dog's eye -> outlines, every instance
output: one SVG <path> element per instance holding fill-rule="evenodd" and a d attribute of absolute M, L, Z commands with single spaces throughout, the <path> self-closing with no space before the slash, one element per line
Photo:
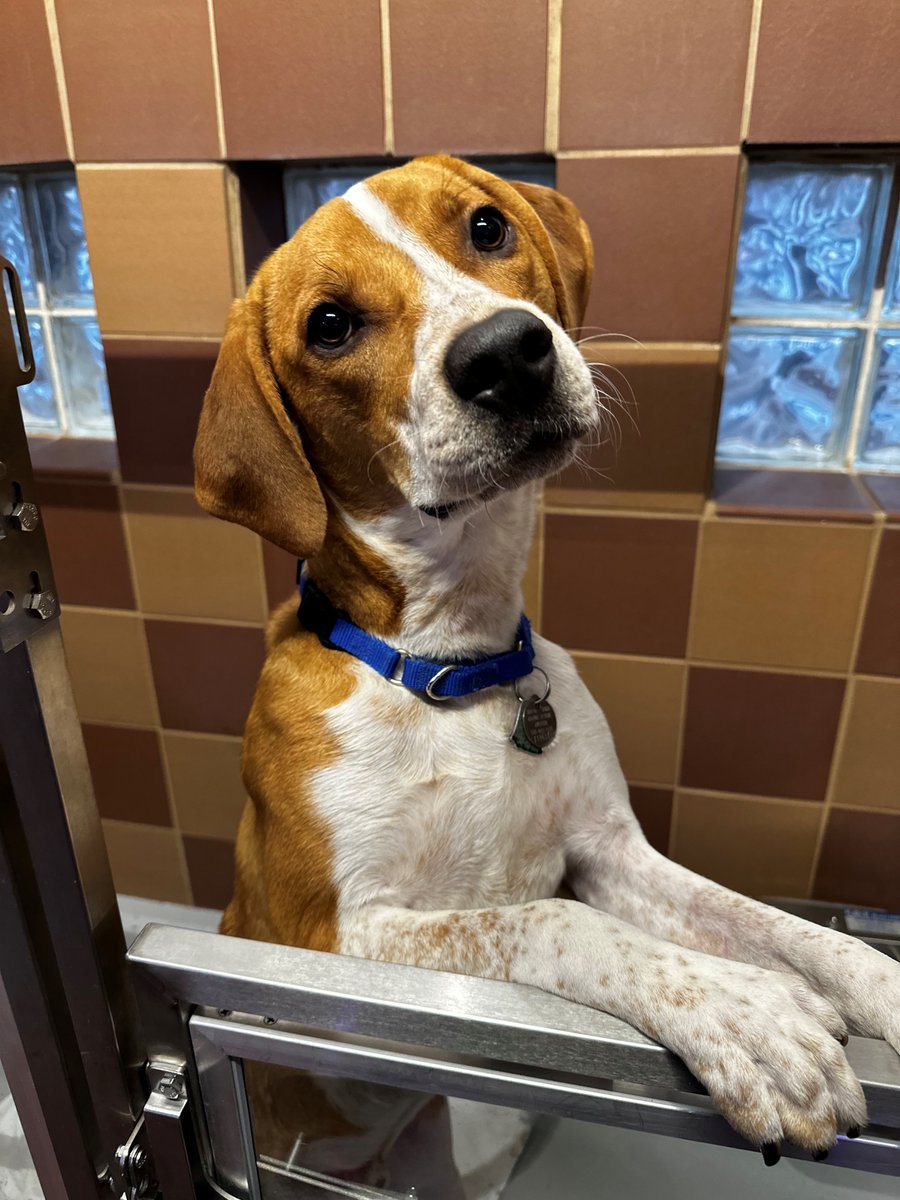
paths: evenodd
<path fill-rule="evenodd" d="M 325 303 L 319 305 L 309 316 L 307 329 L 308 339 L 311 344 L 327 349 L 335 349 L 343 345 L 353 333 L 355 325 L 354 318 L 344 309 L 333 303 Z"/>
<path fill-rule="evenodd" d="M 504 216 L 495 208 L 491 206 L 486 206 L 478 209 L 473 213 L 470 222 L 470 226 L 472 242 L 480 251 L 495 251 L 505 247 L 509 237 L 509 226 Z"/>

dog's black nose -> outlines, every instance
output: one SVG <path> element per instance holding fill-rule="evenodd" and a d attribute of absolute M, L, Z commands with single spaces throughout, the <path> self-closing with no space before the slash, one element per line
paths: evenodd
<path fill-rule="evenodd" d="M 531 410 L 546 397 L 553 379 L 556 358 L 551 330 L 541 319 L 525 310 L 511 308 L 501 310 L 462 331 L 452 342 L 446 354 L 444 366 L 445 375 L 453 390 L 461 399 L 502 414 Z"/>

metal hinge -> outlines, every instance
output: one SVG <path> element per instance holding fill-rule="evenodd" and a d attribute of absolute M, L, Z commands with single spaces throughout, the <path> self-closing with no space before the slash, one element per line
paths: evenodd
<path fill-rule="evenodd" d="M 125 1183 L 127 1200 L 138 1200 L 155 1192 L 155 1183 L 153 1165 L 146 1134 L 144 1117 L 142 1113 L 125 1143 L 117 1148 L 115 1158 Z"/>

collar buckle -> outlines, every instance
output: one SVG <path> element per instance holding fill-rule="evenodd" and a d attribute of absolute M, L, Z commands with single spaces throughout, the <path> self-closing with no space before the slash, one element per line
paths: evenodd
<path fill-rule="evenodd" d="M 391 675 L 387 677 L 387 682 L 394 686 L 401 687 L 405 687 L 403 680 L 403 676 L 406 662 L 410 657 L 409 653 L 403 650 L 399 650 L 399 656 L 397 662 Z"/>

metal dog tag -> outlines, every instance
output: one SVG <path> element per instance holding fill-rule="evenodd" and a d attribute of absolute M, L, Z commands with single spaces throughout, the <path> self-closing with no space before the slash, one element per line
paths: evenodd
<path fill-rule="evenodd" d="M 547 698 L 550 692 L 550 682 L 545 674 L 547 685 L 543 696 L 533 695 L 529 697 L 522 697 L 519 693 L 517 683 L 515 692 L 518 703 L 517 715 L 510 739 L 516 747 L 527 753 L 541 754 L 544 748 L 550 745 L 556 736 L 557 728 L 556 715 Z"/>

